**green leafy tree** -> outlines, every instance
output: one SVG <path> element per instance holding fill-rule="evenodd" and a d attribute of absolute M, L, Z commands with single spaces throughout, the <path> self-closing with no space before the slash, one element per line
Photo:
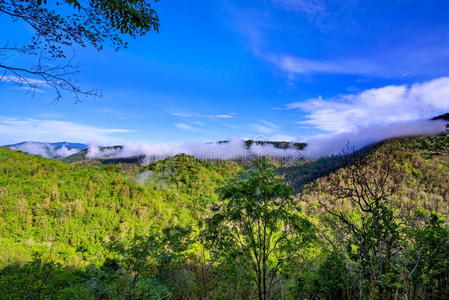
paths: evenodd
<path fill-rule="evenodd" d="M 336 252 L 332 252 L 327 255 L 325 262 L 320 266 L 318 271 L 319 277 L 318 288 L 320 297 L 326 299 L 347 299 L 348 297 L 349 281 L 348 270 L 345 265 L 345 261 L 344 256 Z"/>
<path fill-rule="evenodd" d="M 437 134 L 438 135 L 427 137 L 425 137 L 420 140 L 420 145 L 421 149 L 423 149 L 429 157 L 435 156 L 441 154 L 448 154 L 449 152 L 449 123 L 447 124 L 446 125 L 446 130 Z"/>
<path fill-rule="evenodd" d="M 295 285 L 292 289 L 292 292 L 296 299 L 325 299 L 329 300 L 338 299 L 355 299 L 357 294 L 351 287 L 351 282 L 353 282 L 350 271 L 346 265 L 347 262 L 344 255 L 332 250 L 325 257 L 324 261 L 320 263 L 319 267 L 315 270 L 312 268 L 302 271 L 296 279 Z"/>
<path fill-rule="evenodd" d="M 390 201 L 400 178 L 392 176 L 393 165 L 389 160 L 369 162 L 369 158 L 360 156 L 355 153 L 346 152 L 345 156 L 347 168 L 344 172 L 334 173 L 329 179 L 328 193 L 331 199 L 331 203 L 324 201 L 319 201 L 323 208 L 338 221 L 344 232 L 348 233 L 347 253 L 350 258 L 357 263 L 362 282 L 362 286 L 368 290 L 368 296 L 372 299 L 391 299 L 397 289 L 396 285 L 400 276 L 397 270 L 397 258 L 401 248 L 401 243 L 399 219 L 394 213 Z M 337 207 L 339 202 L 346 202 L 351 209 L 345 210 Z"/>
<path fill-rule="evenodd" d="M 39 256 L 35 256 L 31 261 L 22 266 L 18 265 L 12 265 L 5 268 L 0 271 L 0 289 L 2 290 L 1 299 L 56 299 L 55 295 L 59 295 L 57 299 L 94 299 L 94 296 L 83 284 L 88 278 L 84 272 L 78 271 L 72 271 L 64 269 L 59 263 L 44 260 Z"/>
<path fill-rule="evenodd" d="M 269 299 L 280 270 L 301 249 L 307 247 L 314 237 L 313 225 L 307 219 L 301 216 L 298 206 L 291 195 L 292 189 L 273 173 L 274 166 L 269 163 L 267 159 L 263 158 L 254 162 L 253 167 L 235 180 L 230 182 L 222 191 L 222 202 L 212 208 L 212 215 L 207 221 L 207 230 L 208 238 L 215 251 L 225 259 L 229 260 L 243 267 L 256 285 L 259 300 Z"/>
<path fill-rule="evenodd" d="M 412 243 L 407 245 L 404 256 L 406 257 L 406 264 L 404 264 L 406 271 L 404 278 L 405 291 L 408 299 L 443 299 L 449 292 L 449 230 L 442 217 L 435 213 L 429 213 L 424 215 L 425 225 L 412 228 L 411 233 Z"/>
<path fill-rule="evenodd" d="M 187 256 L 187 250 L 191 243 L 190 234 L 190 228 L 174 227 L 168 227 L 161 230 L 155 228 L 146 236 L 136 236 L 129 244 L 119 243 L 112 243 L 111 248 L 118 257 L 118 265 L 124 269 L 132 278 L 128 288 L 127 299 L 162 299 L 166 298 L 171 294 L 170 290 L 180 291 L 177 279 L 183 279 L 180 273 L 181 266 Z"/>
<path fill-rule="evenodd" d="M 49 87 L 54 89 L 57 101 L 62 98 L 62 92 L 67 91 L 73 93 L 78 101 L 81 95 L 100 95 L 97 90 L 84 90 L 73 80 L 72 75 L 78 73 L 78 67 L 66 59 L 68 46 L 79 46 L 84 47 L 91 46 L 97 50 L 102 50 L 105 45 L 110 45 L 117 49 L 126 47 L 127 43 L 122 39 L 125 35 L 135 38 L 153 30 L 159 31 L 159 18 L 157 12 L 153 9 L 151 0 L 92 0 L 88 1 L 68 0 L 5 0 L 0 2 L 0 16 L 15 22 L 19 21 L 27 25 L 34 34 L 30 42 L 25 44 L 10 43 L 11 37 L 7 37 L 7 32 L 2 33 L 6 35 L 5 43 L 0 46 L 0 68 L 2 81 L 8 81 L 28 88 L 32 92 L 43 87 Z M 34 64 L 18 64 L 17 61 L 25 63 L 23 56 L 36 57 Z M 14 59 L 18 54 L 21 59 Z"/>

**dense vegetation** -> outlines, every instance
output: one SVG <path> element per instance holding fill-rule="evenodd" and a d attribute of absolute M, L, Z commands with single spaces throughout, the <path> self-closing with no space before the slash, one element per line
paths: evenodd
<path fill-rule="evenodd" d="M 101 262 L 105 255 L 104 250 L 105 242 L 122 239 L 147 231 L 152 224 L 164 226 L 190 223 L 189 203 L 191 199 L 202 193 L 214 198 L 213 190 L 224 180 L 233 176 L 240 168 L 231 162 L 205 163 L 209 168 L 200 168 L 204 164 L 198 161 L 198 169 L 193 169 L 185 163 L 184 156 L 178 156 L 162 161 L 157 164 L 161 169 L 165 165 L 180 166 L 174 177 L 165 174 L 161 182 L 146 179 L 145 184 L 138 183 L 138 177 L 134 178 L 126 175 L 119 166 L 114 165 L 90 167 L 80 167 L 4 149 L 0 149 L 0 200 L 1 264 L 20 263 L 30 259 L 34 252 L 44 253 L 59 263 L 75 267 L 85 266 L 92 263 Z M 180 186 L 177 179 L 187 181 L 189 186 Z M 189 178 L 183 178 L 183 167 L 188 173 Z M 193 186 L 196 193 L 188 194 Z M 224 176 L 216 176 L 219 169 Z"/>
<path fill-rule="evenodd" d="M 121 165 L 101 164 L 74 165 L 27 155 L 16 151 L 0 149 L 0 288 L 4 299 L 442 299 L 449 293 L 449 236 L 448 219 L 449 178 L 448 133 L 434 137 L 394 139 L 362 151 L 277 169 L 265 159 L 255 160 L 252 166 L 244 168 L 236 162 L 222 161 L 201 161 L 186 155 L 179 155 L 130 171 Z"/>

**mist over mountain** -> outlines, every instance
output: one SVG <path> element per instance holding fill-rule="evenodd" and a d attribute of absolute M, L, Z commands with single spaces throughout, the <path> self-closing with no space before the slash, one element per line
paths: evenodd
<path fill-rule="evenodd" d="M 304 139 L 303 142 L 269 141 L 263 141 L 245 140 L 237 138 L 232 138 L 222 141 L 205 143 L 201 142 L 192 142 L 179 144 L 173 143 L 133 143 L 129 142 L 113 146 L 101 146 L 94 144 L 89 145 L 78 143 L 60 142 L 54 143 L 32 142 L 23 142 L 6 146 L 12 149 L 22 151 L 29 154 L 39 155 L 46 158 L 63 159 L 67 162 L 73 162 L 94 159 L 101 160 L 106 163 L 128 162 L 145 164 L 179 154 L 186 154 L 200 159 L 213 160 L 242 160 L 265 156 L 292 161 L 298 159 L 316 159 L 326 156 L 340 153 L 348 144 L 356 150 L 389 138 L 432 135 L 444 130 L 448 114 L 443 114 L 428 120 L 404 121 L 390 123 L 386 125 L 376 125 L 359 127 L 352 131 L 335 134 L 324 134 Z"/>
<path fill-rule="evenodd" d="M 72 155 L 81 151 L 89 147 L 85 144 L 80 143 L 62 142 L 47 143 L 43 142 L 22 142 L 14 144 L 3 146 L 14 150 L 18 150 L 26 153 L 35 155 L 39 155 L 46 158 L 59 159 Z"/>

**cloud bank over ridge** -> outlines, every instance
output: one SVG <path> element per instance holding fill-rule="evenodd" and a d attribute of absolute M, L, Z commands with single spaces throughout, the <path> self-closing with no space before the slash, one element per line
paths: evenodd
<path fill-rule="evenodd" d="M 405 85 L 394 85 L 366 90 L 356 94 L 341 95 L 330 99 L 315 98 L 300 102 L 291 103 L 286 106 L 290 109 L 299 109 L 306 113 L 305 120 L 298 124 L 311 126 L 318 129 L 332 133 L 356 132 L 363 128 L 374 126 L 384 126 L 398 122 L 426 120 L 449 111 L 449 77 L 443 77 L 422 83 L 416 83 L 409 86 Z"/>
<path fill-rule="evenodd" d="M 65 145 L 59 147 L 48 143 L 30 142 L 26 142 L 21 144 L 9 147 L 14 150 L 18 150 L 29 154 L 41 156 L 45 158 L 56 159 L 64 158 L 71 155 L 78 153 L 81 149 L 74 148 L 70 148 Z"/>
<path fill-rule="evenodd" d="M 305 150 L 299 151 L 293 148 L 280 149 L 270 145 L 253 145 L 248 149 L 245 145 L 244 140 L 239 138 L 231 138 L 228 143 L 208 143 L 202 142 L 178 143 L 153 143 L 113 142 L 123 147 L 103 149 L 95 145 L 91 145 L 87 154 L 87 158 L 116 158 L 143 155 L 149 160 L 159 159 L 182 153 L 205 159 L 238 159 L 259 156 L 268 156 L 281 158 L 294 159 L 302 157 L 311 158 L 340 153 L 348 142 L 357 149 L 382 140 L 395 137 L 429 135 L 444 130 L 445 122 L 429 120 L 435 116 L 449 112 L 449 77 L 442 77 L 429 81 L 407 85 L 393 85 L 365 90 L 358 93 L 342 95 L 327 99 L 319 97 L 287 104 L 286 109 L 301 110 L 304 114 L 304 118 L 296 123 L 322 132 L 314 136 L 296 138 L 296 142 L 304 142 L 308 144 Z M 111 134 L 131 132 L 132 130 L 96 128 L 70 122 L 28 119 L 24 120 L 0 118 L 0 129 L 4 129 L 0 135 L 12 136 L 16 133 L 37 134 L 37 138 L 43 134 L 51 134 L 56 127 L 66 137 L 80 138 L 80 136 L 91 138 L 112 138 Z M 60 158 L 75 153 L 75 149 L 55 148 L 50 145 L 40 145 L 28 143 L 16 149 L 32 154 Z M 251 126 L 266 134 L 272 134 L 278 126 L 265 120 L 259 120 Z M 53 133 L 54 136 L 61 136 L 61 133 Z"/>

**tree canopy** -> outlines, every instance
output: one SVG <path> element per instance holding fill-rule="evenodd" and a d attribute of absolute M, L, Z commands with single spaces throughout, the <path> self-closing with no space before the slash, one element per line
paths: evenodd
<path fill-rule="evenodd" d="M 82 95 L 95 96 L 101 95 L 98 90 L 81 88 L 73 77 L 79 70 L 78 66 L 72 63 L 73 58 L 69 54 L 69 46 L 92 47 L 100 52 L 105 46 L 111 46 L 117 50 L 127 47 L 126 36 L 133 38 L 144 35 L 151 31 L 159 32 L 159 17 L 157 11 L 153 9 L 153 1 L 147 0 L 92 0 L 88 1 L 68 0 L 6 0 L 0 2 L 0 16 L 12 22 L 21 22 L 25 24 L 32 30 L 33 34 L 30 41 L 24 44 L 11 41 L 12 37 L 8 36 L 6 31 L 3 43 L 0 47 L 0 81 L 15 83 L 26 88 L 32 93 L 41 88 L 50 87 L 55 91 L 57 101 L 63 97 L 63 92 L 72 92 L 78 101 Z M 28 56 L 35 57 L 32 63 L 22 65 L 16 61 L 25 61 L 19 58 Z"/>
<path fill-rule="evenodd" d="M 445 299 L 449 292 L 449 227 L 448 223 L 449 171 L 449 155 L 440 151 L 430 157 L 427 150 L 419 147 L 423 137 L 390 140 L 369 149 L 329 160 L 320 160 L 308 165 L 293 165 L 289 175 L 300 177 L 315 168 L 321 173 L 334 159 L 344 159 L 336 170 L 312 180 L 295 194 L 279 174 L 289 174 L 273 167 L 266 159 L 258 160 L 251 166 L 225 161 L 203 161 L 183 154 L 133 169 L 93 162 L 73 165 L 0 148 L 0 299 L 334 299 Z"/>
<path fill-rule="evenodd" d="M 256 284 L 258 293 L 258 299 L 263 300 L 269 299 L 275 285 L 278 273 L 285 264 L 294 257 L 292 253 L 308 246 L 313 238 L 313 226 L 308 220 L 299 214 L 299 208 L 291 195 L 292 189 L 273 173 L 274 166 L 269 163 L 265 157 L 253 163 L 253 168 L 246 172 L 239 178 L 226 186 L 222 192 L 224 202 L 213 209 L 214 213 L 207 221 L 209 235 L 212 244 L 221 256 L 233 261 L 243 267 Z"/>

